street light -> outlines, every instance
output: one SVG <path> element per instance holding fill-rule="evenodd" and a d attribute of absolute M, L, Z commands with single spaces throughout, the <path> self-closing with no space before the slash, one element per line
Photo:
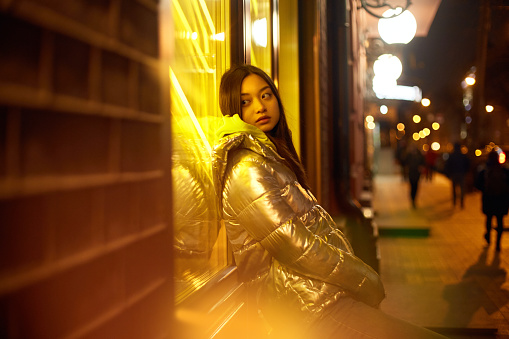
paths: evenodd
<path fill-rule="evenodd" d="M 388 44 L 393 44 L 397 43 L 406 44 L 410 42 L 415 36 L 417 29 L 417 23 L 413 14 L 408 10 L 404 10 L 400 7 L 393 9 L 389 9 L 383 13 L 383 18 L 380 18 L 378 24 L 378 31 L 382 39 Z"/>
<path fill-rule="evenodd" d="M 379 10 L 388 7 L 391 9 L 395 9 L 402 6 L 399 4 L 394 5 L 389 4 L 390 0 L 360 0 L 360 7 L 357 9 L 363 8 L 368 13 L 373 16 L 377 18 L 384 18 L 383 14 L 376 13 L 376 10 Z M 411 4 L 411 0 L 406 0 L 406 3 L 402 7 L 402 12 L 404 12 Z M 393 14 L 393 17 L 398 16 L 401 12 L 397 14 Z"/>
<path fill-rule="evenodd" d="M 474 85 L 476 81 L 475 79 L 475 75 L 470 75 L 465 78 L 465 83 L 470 86 Z"/>

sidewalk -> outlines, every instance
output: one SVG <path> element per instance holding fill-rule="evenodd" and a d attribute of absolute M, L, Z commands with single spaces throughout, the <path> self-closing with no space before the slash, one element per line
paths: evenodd
<path fill-rule="evenodd" d="M 481 211 L 479 192 L 468 193 L 465 198 L 465 209 L 452 205 L 449 179 L 437 173 L 431 182 L 421 179 L 415 210 L 411 207 L 408 184 L 395 172 L 380 174 L 374 178 L 373 193 L 373 207 L 375 211 L 375 221 L 379 229 L 380 273 L 388 294 L 381 306 L 382 310 L 397 317 L 434 330 L 452 338 L 509 338 L 509 279 L 507 273 L 509 269 L 509 234 L 504 234 L 501 253 L 497 255 L 493 245 L 495 234 L 493 230 L 491 247 L 487 248 L 483 239 L 485 218 Z M 507 217 L 503 220 L 507 226 L 509 221 Z"/>

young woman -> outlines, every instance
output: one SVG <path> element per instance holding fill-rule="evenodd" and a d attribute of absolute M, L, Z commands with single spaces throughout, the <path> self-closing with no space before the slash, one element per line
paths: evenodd
<path fill-rule="evenodd" d="M 384 288 L 376 272 L 353 254 L 350 244 L 329 215 L 317 202 L 309 190 L 304 171 L 292 142 L 280 96 L 271 78 L 255 66 L 243 65 L 233 67 L 223 75 L 220 86 L 220 107 L 225 120 L 218 132 L 219 139 L 214 149 L 214 164 L 222 214 L 240 276 L 250 291 L 256 295 L 256 308 L 258 313 L 275 333 L 274 338 L 424 338 L 441 337 L 431 332 L 386 315 L 377 308 L 385 295 Z"/>

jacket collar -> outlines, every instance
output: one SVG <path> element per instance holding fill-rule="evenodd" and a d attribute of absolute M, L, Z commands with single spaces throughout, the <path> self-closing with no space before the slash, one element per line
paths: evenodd
<path fill-rule="evenodd" d="M 236 113 L 235 115 L 223 117 L 223 123 L 216 133 L 217 140 L 212 151 L 212 156 L 214 176 L 217 183 L 218 187 L 222 187 L 225 172 L 229 153 L 238 149 L 248 149 L 265 157 L 278 161 L 282 160 L 281 156 L 278 154 L 275 146 L 265 133 L 258 128 L 242 121 Z"/>

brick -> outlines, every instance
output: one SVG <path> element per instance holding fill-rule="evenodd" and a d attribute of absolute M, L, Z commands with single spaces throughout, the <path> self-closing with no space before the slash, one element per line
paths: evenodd
<path fill-rule="evenodd" d="M 160 114 L 161 96 L 156 94 L 161 93 L 160 84 L 160 74 L 159 70 L 155 67 L 151 67 L 143 64 L 140 68 L 139 87 L 139 96 L 140 110 L 144 112 L 152 113 L 156 114 Z"/>
<path fill-rule="evenodd" d="M 126 292 L 129 299 L 155 282 L 171 275 L 169 268 L 171 264 L 171 243 L 169 238 L 160 233 L 134 243 L 126 252 Z"/>
<path fill-rule="evenodd" d="M 60 338 L 112 310 L 117 309 L 123 304 L 125 299 L 123 283 L 124 261 L 123 252 L 110 254 L 66 271 L 19 291 L 11 296 L 13 306 L 12 311 L 17 321 L 15 322 L 19 327 L 15 329 L 19 338 Z"/>
<path fill-rule="evenodd" d="M 127 107 L 129 103 L 128 99 L 129 95 L 129 60 L 115 53 L 104 51 L 102 57 L 102 85 L 101 87 L 102 101 L 109 104 Z"/>
<path fill-rule="evenodd" d="M 164 221 L 164 213 L 166 205 L 170 203 L 165 200 L 165 191 L 170 189 L 164 185 L 165 181 L 161 179 L 158 179 L 140 183 L 140 220 L 141 228 L 149 228 Z"/>
<path fill-rule="evenodd" d="M 171 283 L 168 281 L 142 300 L 130 306 L 127 310 L 108 322 L 93 331 L 82 337 L 82 339 L 102 339 L 121 338 L 125 339 L 154 338 L 178 338 L 169 332 L 176 329 L 172 324 L 173 315 L 172 312 L 173 289 Z"/>
<path fill-rule="evenodd" d="M 146 7 L 139 2 L 134 0 L 124 0 L 122 2 L 120 16 L 119 39 L 126 44 L 152 57 L 158 57 L 158 41 L 159 37 L 157 12 Z"/>
<path fill-rule="evenodd" d="M 0 232 L 0 274 L 19 272 L 25 271 L 43 264 L 48 258 L 51 230 L 50 216 L 48 208 L 49 200 L 46 196 L 35 196 L 31 197 L 0 201 L 0 219 L 1 223 Z"/>
<path fill-rule="evenodd" d="M 60 192 L 53 194 L 51 201 L 52 220 L 55 230 L 55 253 L 57 259 L 61 259 L 89 249 L 100 246 L 103 242 L 104 238 L 101 232 L 103 225 L 99 225 L 93 222 L 98 219 L 94 214 L 102 210 L 98 205 L 98 196 L 103 191 L 99 189 L 85 189 L 83 190 L 64 192 Z"/>
<path fill-rule="evenodd" d="M 0 44 L 1 48 L 0 59 L 0 82 L 10 83 L 22 85 L 34 88 L 38 86 L 39 63 L 41 44 L 41 29 L 22 21 L 13 18 L 3 13 L 0 13 Z"/>
<path fill-rule="evenodd" d="M 9 298 L 5 297 L 1 298 L 0 299 L 0 338 L 15 338 L 15 337 L 11 332 L 12 324 L 12 320 L 10 317 L 10 302 Z"/>
<path fill-rule="evenodd" d="M 121 171 L 133 172 L 146 171 L 160 169 L 161 165 L 161 129 L 160 125 L 151 123 L 145 123 L 133 121 L 122 121 L 121 160 Z"/>
<path fill-rule="evenodd" d="M 129 183 L 127 184 L 122 184 L 109 186 L 105 188 L 106 192 L 105 203 L 105 211 L 106 237 L 106 241 L 111 241 L 134 233 L 139 230 L 139 205 L 137 197 L 137 185 Z"/>
<path fill-rule="evenodd" d="M 90 53 L 90 47 L 86 44 L 76 40 L 61 35 L 57 35 L 55 40 L 54 79 L 54 89 L 57 94 L 62 94 L 85 99 L 89 96 L 88 91 L 89 85 L 88 80 Z"/>
<path fill-rule="evenodd" d="M 24 111 L 22 115 L 21 128 L 21 170 L 24 175 L 48 175 L 81 174 L 102 173 L 107 171 L 109 152 L 109 122 L 107 118 L 76 115 L 59 114 L 45 111 Z"/>
<path fill-rule="evenodd" d="M 0 177 L 6 176 L 7 168 L 6 160 L 7 152 L 7 142 L 6 138 L 7 132 L 7 117 L 8 111 L 6 107 L 0 107 Z"/>
<path fill-rule="evenodd" d="M 88 28 L 105 34 L 109 32 L 109 20 L 111 4 L 111 0 L 75 0 L 71 1 L 49 0 L 30 0 L 31 2 L 40 4 L 72 20 L 83 24 Z"/>

